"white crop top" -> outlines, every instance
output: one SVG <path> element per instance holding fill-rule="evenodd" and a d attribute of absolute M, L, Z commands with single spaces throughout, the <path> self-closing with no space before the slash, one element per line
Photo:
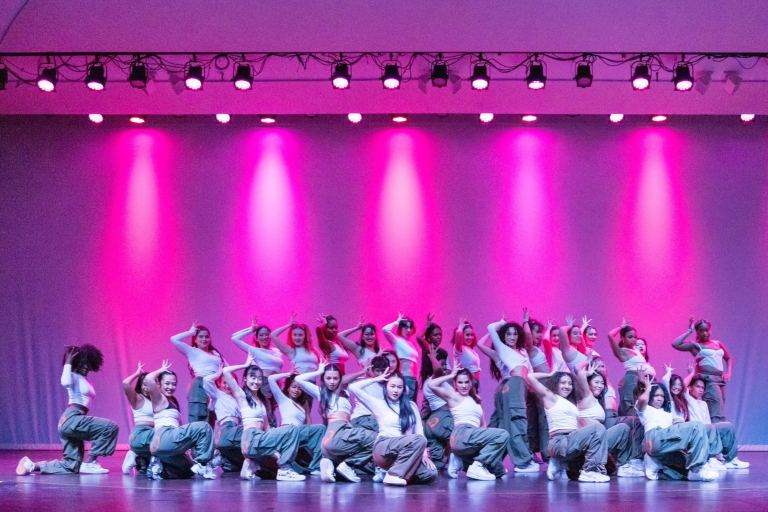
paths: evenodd
<path fill-rule="evenodd" d="M 366 347 L 362 349 L 359 353 L 360 354 L 358 358 L 361 366 L 365 367 L 369 365 L 372 359 L 378 355 L 377 353 L 371 350 Z"/>
<path fill-rule="evenodd" d="M 450 408 L 450 410 L 454 420 L 454 425 L 468 425 L 474 427 L 480 427 L 482 421 L 483 413 L 482 406 L 478 403 L 470 396 L 466 396 L 456 407 Z"/>
<path fill-rule="evenodd" d="M 530 355 L 530 363 L 534 370 L 538 367 L 547 366 L 546 354 L 542 350 L 537 347 L 534 347 Z"/>
<path fill-rule="evenodd" d="M 724 371 L 724 357 L 725 351 L 721 348 L 714 349 L 705 347 L 700 344 L 696 344 L 699 348 L 699 353 L 694 357 L 699 367 L 708 367 L 716 369 L 720 371 Z"/>
<path fill-rule="evenodd" d="M 251 406 L 246 403 L 245 406 L 240 408 L 240 412 L 245 430 L 246 429 L 255 427 L 254 422 L 263 422 L 266 415 L 266 410 L 263 404 L 259 401 L 255 401 L 255 406 Z"/>
<path fill-rule="evenodd" d="M 275 347 L 266 348 L 256 347 L 250 347 L 249 353 L 253 358 L 256 364 L 264 371 L 270 373 L 276 373 L 281 371 L 283 363 L 282 353 Z"/>
<path fill-rule="evenodd" d="M 638 371 L 642 369 L 646 363 L 645 357 L 638 351 L 632 350 L 633 354 L 632 356 L 623 362 L 623 366 L 626 371 Z"/>
<path fill-rule="evenodd" d="M 396 336 L 394 346 L 397 357 L 401 360 L 405 360 L 413 362 L 414 364 L 418 364 L 419 358 L 419 352 L 411 343 L 404 339 Z"/>
<path fill-rule="evenodd" d="M 424 398 L 428 403 L 431 411 L 434 411 L 446 405 L 447 402 L 434 393 L 430 385 L 433 378 L 428 378 L 423 387 L 423 392 Z M 375 386 L 371 386 L 367 389 L 373 389 Z"/>
<path fill-rule="evenodd" d="M 132 409 L 133 419 L 135 424 L 141 422 L 145 424 L 154 422 L 154 415 L 152 403 L 150 399 L 144 397 L 142 406 L 138 409 Z"/>
<path fill-rule="evenodd" d="M 76 404 L 88 408 L 91 400 L 95 395 L 95 390 L 91 383 L 82 375 L 72 370 L 71 364 L 64 364 L 61 377 L 61 385 L 66 388 L 68 395 L 68 404 Z"/>
<path fill-rule="evenodd" d="M 367 389 L 375 384 L 370 379 L 353 382 L 349 385 L 349 390 L 359 398 L 357 399 L 366 402 L 376 419 L 379 427 L 379 432 L 378 437 L 399 437 L 403 435 L 412 433 L 420 435 L 424 434 L 423 427 L 418 408 L 414 402 L 408 402 L 414 414 L 415 422 L 407 432 L 401 432 L 399 410 L 399 404 L 390 404 L 386 398 L 380 399 L 368 392 Z"/>
<path fill-rule="evenodd" d="M 348 352 L 341 346 L 337 343 L 333 342 L 328 342 L 333 345 L 333 349 L 327 356 L 331 364 L 345 365 L 349 357 Z"/>
<path fill-rule="evenodd" d="M 591 407 L 583 409 L 578 409 L 578 418 L 598 421 L 600 423 L 605 423 L 605 411 L 599 402 L 595 401 L 595 403 Z"/>
<path fill-rule="evenodd" d="M 319 362 L 318 357 L 314 352 L 301 347 L 296 347 L 292 361 L 294 369 L 301 373 L 314 372 L 318 367 Z"/>
<path fill-rule="evenodd" d="M 355 404 L 354 409 L 352 413 L 351 418 L 352 419 L 359 417 L 373 414 L 368 408 L 361 400 L 357 400 Z M 366 390 L 369 394 L 373 396 L 382 400 L 384 399 L 384 386 L 380 385 L 370 385 Z M 425 400 L 426 398 L 426 387 L 425 389 Z"/>
<path fill-rule="evenodd" d="M 317 370 L 312 372 L 298 375 L 295 380 L 302 388 L 302 389 L 316 400 L 320 400 L 320 389 L 313 381 L 321 375 L 322 370 Z M 350 416 L 352 412 L 352 405 L 348 398 L 337 393 L 333 393 L 327 407 L 326 416 L 330 416 L 338 412 L 343 413 Z"/>
<path fill-rule="evenodd" d="M 579 368 L 589 363 L 589 358 L 587 356 L 577 349 L 575 349 L 576 356 L 571 361 L 567 361 L 567 365 L 571 373 L 576 374 Z"/>
<path fill-rule="evenodd" d="M 552 371 L 559 372 L 571 373 L 570 367 L 568 365 L 565 361 L 561 350 L 557 347 L 552 347 Z"/>
<path fill-rule="evenodd" d="M 279 384 L 279 379 L 289 376 L 291 374 L 273 374 L 267 378 L 269 387 L 273 396 L 277 402 L 281 420 L 281 426 L 287 425 L 298 426 L 305 424 L 306 414 L 304 408 L 289 397 L 284 394 Z"/>
<path fill-rule="evenodd" d="M 156 430 L 166 427 L 177 428 L 180 426 L 180 413 L 178 409 L 169 404 L 168 407 L 158 412 L 154 412 L 154 426 Z"/>
<path fill-rule="evenodd" d="M 186 338 L 191 336 L 189 332 L 173 335 L 170 339 L 176 348 L 187 357 L 190 366 L 196 378 L 197 377 L 203 377 L 218 373 L 223 366 L 223 361 L 221 357 L 215 353 L 205 351 L 199 348 L 191 346 L 183 341 Z"/>
<path fill-rule="evenodd" d="M 646 433 L 656 428 L 667 428 L 672 426 L 674 419 L 673 414 L 660 408 L 655 408 L 648 403 L 643 411 L 638 410 L 638 416 L 644 428 Z"/>
<path fill-rule="evenodd" d="M 463 346 L 462 351 L 454 351 L 454 360 L 463 368 L 467 369 L 473 374 L 481 371 L 480 361 L 480 357 L 475 349 L 467 346 Z"/>
<path fill-rule="evenodd" d="M 555 394 L 556 401 L 552 408 L 545 408 L 550 434 L 559 431 L 566 432 L 575 431 L 578 427 L 578 410 L 575 404 L 564 398 Z"/>
<path fill-rule="evenodd" d="M 502 372 L 502 378 L 508 377 L 510 372 L 519 367 L 523 366 L 527 367 L 529 371 L 533 371 L 526 349 L 514 349 L 502 343 L 498 342 L 494 339 L 493 341 L 495 349 L 505 368 L 509 370 L 506 373 Z"/>

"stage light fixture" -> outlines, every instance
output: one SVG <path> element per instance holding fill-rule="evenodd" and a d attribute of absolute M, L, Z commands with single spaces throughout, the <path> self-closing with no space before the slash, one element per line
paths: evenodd
<path fill-rule="evenodd" d="M 492 113 L 480 113 L 479 116 L 479 120 L 484 123 L 490 123 L 494 118 L 494 114 Z"/>
<path fill-rule="evenodd" d="M 661 114 L 652 116 L 651 120 L 658 123 L 667 121 L 668 117 L 665 115 L 659 115 Z"/>
<path fill-rule="evenodd" d="M 349 65 L 344 62 L 339 62 L 334 66 L 334 70 L 331 76 L 332 85 L 334 89 L 345 89 L 349 88 L 351 80 L 351 74 L 349 70 Z"/>
<path fill-rule="evenodd" d="M 651 76 L 648 64 L 640 62 L 633 65 L 631 75 L 632 86 L 634 90 L 647 90 L 650 86 Z"/>
<path fill-rule="evenodd" d="M 755 120 L 756 115 L 754 114 L 741 114 L 740 116 L 740 120 L 745 123 L 749 123 Z"/>
<path fill-rule="evenodd" d="M 129 118 L 129 122 L 130 122 L 134 124 L 144 124 L 146 121 L 144 117 L 138 115 L 134 115 Z"/>
<path fill-rule="evenodd" d="M 349 113 L 347 116 L 348 121 L 354 124 L 360 123 L 362 120 L 362 114 L 358 113 Z"/>
<path fill-rule="evenodd" d="M 37 83 L 39 89 L 44 92 L 54 92 L 58 78 L 57 70 L 53 67 L 46 67 L 40 71 L 40 74 L 38 78 Z"/>
<path fill-rule="evenodd" d="M 215 115 L 216 120 L 220 123 L 222 124 L 226 124 L 230 122 L 231 118 L 230 114 L 223 113 L 219 113 Z"/>
<path fill-rule="evenodd" d="M 93 62 L 88 68 L 85 80 L 85 84 L 90 90 L 97 91 L 102 91 L 105 89 L 106 81 L 106 73 L 104 65 L 98 62 Z"/>
<path fill-rule="evenodd" d="M 384 70 L 382 78 L 383 86 L 387 89 L 397 89 L 400 87 L 401 77 L 398 66 L 397 64 L 386 64 Z"/>
<path fill-rule="evenodd" d="M 434 87 L 441 88 L 447 85 L 449 80 L 448 67 L 445 62 L 436 62 L 433 66 L 431 76 L 431 82 Z"/>
<path fill-rule="evenodd" d="M 613 123 L 620 123 L 624 118 L 624 114 L 617 113 L 615 114 L 610 114 L 609 116 L 609 120 Z"/>
<path fill-rule="evenodd" d="M 101 124 L 104 120 L 104 118 L 102 114 L 101 114 L 95 113 L 97 114 L 89 114 L 88 117 L 91 122 L 95 124 Z"/>
<path fill-rule="evenodd" d="M 576 74 L 574 78 L 576 82 L 577 87 L 582 88 L 587 88 L 591 86 L 593 79 L 592 68 L 591 64 L 585 61 L 581 61 L 583 62 L 577 64 L 576 70 Z"/>
<path fill-rule="evenodd" d="M 537 61 L 533 61 L 528 67 L 526 79 L 528 88 L 534 90 L 539 90 L 545 88 L 546 79 L 543 62 Z"/>
<path fill-rule="evenodd" d="M 146 65 L 140 62 L 135 62 L 137 63 L 132 64 L 128 80 L 130 84 L 133 88 L 142 89 L 146 88 L 148 79 L 147 70 Z"/>
<path fill-rule="evenodd" d="M 251 67 L 247 64 L 241 63 L 236 66 L 236 71 L 233 80 L 234 87 L 238 90 L 244 91 L 252 89 L 252 80 L 253 82 Z"/>
<path fill-rule="evenodd" d="M 679 62 L 674 69 L 673 80 L 675 90 L 683 92 L 685 91 L 689 91 L 693 88 L 694 82 L 691 68 L 689 64 L 684 62 Z"/>
<path fill-rule="evenodd" d="M 488 89 L 490 81 L 490 77 L 488 72 L 487 65 L 483 64 L 476 64 L 473 68 L 472 74 L 470 78 L 471 85 L 474 90 L 484 90 Z"/>
<path fill-rule="evenodd" d="M 5 90 L 8 80 L 8 69 L 3 67 L 0 67 L 0 90 Z"/>
<path fill-rule="evenodd" d="M 522 117 L 522 121 L 530 123 L 537 121 L 537 116 L 528 114 L 529 115 L 523 115 Z"/>
<path fill-rule="evenodd" d="M 276 116 L 274 115 L 261 115 L 260 118 L 260 122 L 264 124 L 272 124 L 276 123 Z"/>
<path fill-rule="evenodd" d="M 403 123 L 407 122 L 408 119 L 406 115 L 402 114 L 395 114 L 393 115 L 392 116 L 392 121 L 396 123 Z"/>
<path fill-rule="evenodd" d="M 185 84 L 188 90 L 199 90 L 203 87 L 204 77 L 203 68 L 201 64 L 194 62 L 188 63 L 187 71 L 185 75 Z"/>

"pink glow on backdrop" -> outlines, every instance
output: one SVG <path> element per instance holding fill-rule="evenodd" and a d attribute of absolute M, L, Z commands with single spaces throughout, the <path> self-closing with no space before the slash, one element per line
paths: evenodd
<path fill-rule="evenodd" d="M 151 135 L 143 133 L 135 136 L 131 142 L 131 167 L 127 193 L 125 227 L 127 247 L 126 253 L 135 270 L 139 272 L 150 270 L 150 266 L 157 250 L 159 222 L 158 186 L 155 165 L 152 157 L 154 140 Z"/>

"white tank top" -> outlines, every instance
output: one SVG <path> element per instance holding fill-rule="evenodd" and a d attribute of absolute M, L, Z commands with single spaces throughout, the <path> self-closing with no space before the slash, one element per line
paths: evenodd
<path fill-rule="evenodd" d="M 170 406 L 158 412 L 154 413 L 154 426 L 156 430 L 166 427 L 177 428 L 180 426 L 180 415 L 179 410 L 174 407 Z"/>
<path fill-rule="evenodd" d="M 559 431 L 570 431 L 577 430 L 578 426 L 578 410 L 575 404 L 556 394 L 556 401 L 552 408 L 545 408 L 550 434 Z"/>
<path fill-rule="evenodd" d="M 454 352 L 454 360 L 463 368 L 467 369 L 473 374 L 478 372 L 481 370 L 479 354 L 471 347 L 463 346 L 462 352 Z"/>
<path fill-rule="evenodd" d="M 699 347 L 699 352 L 695 357 L 697 364 L 701 367 L 705 366 L 716 369 L 720 371 L 724 371 L 724 351 L 722 348 L 714 349 L 705 347 L 699 344 L 696 345 Z"/>
<path fill-rule="evenodd" d="M 571 361 L 566 362 L 571 373 L 576 374 L 578 371 L 579 367 L 583 366 L 589 362 L 589 358 L 584 354 L 577 349 L 576 350 L 576 357 Z"/>
<path fill-rule="evenodd" d="M 138 409 L 132 409 L 134 423 L 140 422 L 145 423 L 154 423 L 154 415 L 152 403 L 150 399 L 145 397 L 142 406 Z"/>
<path fill-rule="evenodd" d="M 419 353 L 417 349 L 413 347 L 411 343 L 406 340 L 402 338 L 396 337 L 395 340 L 394 346 L 397 357 L 402 360 L 407 360 L 417 364 L 419 359 Z"/>
<path fill-rule="evenodd" d="M 440 408 L 446 405 L 448 403 L 433 392 L 432 388 L 425 383 L 423 387 L 423 392 L 424 398 L 428 403 L 431 411 L 435 411 Z M 427 382 L 431 381 L 433 379 L 430 377 Z M 374 386 L 370 386 L 371 388 Z"/>
<path fill-rule="evenodd" d="M 630 358 L 623 362 L 623 366 L 626 371 L 639 371 L 643 368 L 646 363 L 645 357 L 638 351 L 634 350 L 630 350 L 634 353 Z"/>
<path fill-rule="evenodd" d="M 364 367 L 369 365 L 373 357 L 377 356 L 377 353 L 371 350 L 366 347 L 362 351 L 360 357 L 359 356 L 360 365 Z"/>
<path fill-rule="evenodd" d="M 327 411 L 326 416 L 330 416 L 335 413 L 340 412 L 345 414 L 351 417 L 352 409 L 352 405 L 349 399 L 336 393 L 337 394 L 332 395 L 331 399 L 329 402 Z"/>
<path fill-rule="evenodd" d="M 332 351 L 328 355 L 329 362 L 332 364 L 336 364 L 345 365 L 349 357 L 348 352 L 341 346 L 335 342 L 331 342 L 333 346 Z"/>
<path fill-rule="evenodd" d="M 480 427 L 483 414 L 482 406 L 478 403 L 470 396 L 466 396 L 456 407 L 450 408 L 450 410 L 454 420 L 454 425 L 468 425 L 472 427 Z"/>
<path fill-rule="evenodd" d="M 531 352 L 530 359 L 530 363 L 533 368 L 542 366 L 547 365 L 546 354 L 540 349 L 535 346 Z"/>
<path fill-rule="evenodd" d="M 583 419 L 595 420 L 600 423 L 604 423 L 605 419 L 605 411 L 599 402 L 595 401 L 595 402 L 591 407 L 584 409 L 578 409 L 578 418 Z"/>
<path fill-rule="evenodd" d="M 277 373 L 281 371 L 283 363 L 282 354 L 276 347 L 265 348 L 257 347 L 251 347 L 249 351 L 256 363 L 263 371 L 271 373 Z"/>
<path fill-rule="evenodd" d="M 91 400 L 95 395 L 95 390 L 91 383 L 82 375 L 74 371 L 71 371 L 71 385 L 65 387 L 68 394 L 68 404 L 76 404 L 88 408 Z"/>
<path fill-rule="evenodd" d="M 552 371 L 570 373 L 570 369 L 568 365 L 565 361 L 561 350 L 557 347 L 552 347 Z"/>
<path fill-rule="evenodd" d="M 648 404 L 643 411 L 638 411 L 638 416 L 644 428 L 646 433 L 655 428 L 669 428 L 673 423 L 674 418 L 672 413 L 659 408 L 658 409 Z"/>
<path fill-rule="evenodd" d="M 255 401 L 255 406 L 248 405 L 240 409 L 244 429 L 256 427 L 255 422 L 263 422 L 266 415 L 266 410 L 263 404 L 259 401 Z"/>
<path fill-rule="evenodd" d="M 301 347 L 297 347 L 295 350 L 295 354 L 292 361 L 295 369 L 300 373 L 309 373 L 317 370 L 319 361 L 317 355 L 313 352 Z"/>

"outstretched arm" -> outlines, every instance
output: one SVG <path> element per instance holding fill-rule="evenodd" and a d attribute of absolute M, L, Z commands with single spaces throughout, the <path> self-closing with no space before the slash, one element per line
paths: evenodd
<path fill-rule="evenodd" d="M 342 378 L 341 381 L 341 387 L 346 387 L 350 383 L 360 378 L 365 375 L 369 370 L 371 366 L 367 366 L 354 373 L 345 374 Z"/>
<path fill-rule="evenodd" d="M 242 329 L 233 334 L 231 338 L 232 342 L 239 348 L 249 354 L 253 346 L 246 342 L 245 338 L 253 333 L 253 326 L 246 328 Z"/>
<path fill-rule="evenodd" d="M 147 374 L 145 378 L 152 403 L 154 412 L 161 410 L 167 406 L 168 402 L 167 398 L 162 393 L 158 381 L 158 376 L 164 372 L 170 369 L 171 365 L 170 361 L 164 360 L 161 365 L 161 367 L 154 371 Z"/>
<path fill-rule="evenodd" d="M 239 385 L 233 375 L 234 372 L 248 368 L 254 362 L 250 354 L 244 364 L 227 366 L 222 369 L 222 374 L 225 381 L 233 392 L 236 399 L 240 402 L 246 399 L 245 393 Z"/>
<path fill-rule="evenodd" d="M 639 412 L 645 410 L 645 409 L 649 402 L 650 397 L 651 385 L 654 378 L 649 374 L 642 374 L 642 381 L 645 385 L 645 389 L 638 397 L 636 403 L 636 408 Z"/>
<path fill-rule="evenodd" d="M 401 312 L 400 314 L 399 312 L 397 320 L 386 325 L 382 327 L 382 331 L 387 339 L 394 345 L 395 341 L 397 337 L 392 331 L 396 328 L 400 321 L 404 318 Z"/>
<path fill-rule="evenodd" d="M 136 371 L 127 377 L 122 382 L 123 390 L 130 404 L 133 409 L 139 409 L 143 402 L 144 397 L 135 392 L 135 384 L 144 369 L 143 365 L 139 361 Z"/>
<path fill-rule="evenodd" d="M 461 400 L 461 396 L 449 385 L 444 385 L 450 383 L 456 376 L 459 369 L 458 364 L 450 374 L 435 378 L 428 379 L 425 383 L 436 395 L 447 402 L 448 402 L 449 406 L 454 406 Z"/>
<path fill-rule="evenodd" d="M 593 362 L 588 365 L 579 369 L 576 375 L 576 383 L 578 387 L 579 395 L 581 398 L 578 402 L 586 408 L 591 406 L 595 402 L 595 398 L 589 387 L 588 378 L 596 372 L 596 366 Z"/>
<path fill-rule="evenodd" d="M 272 331 L 271 338 L 276 347 L 290 359 L 292 360 L 295 356 L 295 349 L 280 339 L 280 335 L 292 327 L 296 322 L 296 314 L 292 313 L 289 323 Z"/>
<path fill-rule="evenodd" d="M 315 399 L 320 400 L 320 389 L 313 381 L 323 374 L 324 369 L 326 365 L 324 363 L 320 363 L 318 370 L 311 372 L 296 375 L 295 382 L 299 384 L 304 391 Z"/>
<path fill-rule="evenodd" d="M 495 350 L 494 350 L 487 345 L 487 343 L 490 338 L 490 334 L 485 334 L 478 342 L 477 349 L 487 357 L 498 364 L 499 359 L 498 355 Z"/>
<path fill-rule="evenodd" d="M 363 353 L 363 351 L 359 345 L 349 338 L 351 334 L 359 330 L 361 331 L 364 325 L 361 319 L 358 325 L 352 328 L 339 332 L 338 336 L 345 349 L 354 354 L 359 360 Z"/>
<path fill-rule="evenodd" d="M 570 332 L 574 324 L 574 320 L 572 316 L 568 316 L 566 319 L 566 326 L 560 327 L 559 347 L 565 361 L 569 362 L 576 358 L 577 354 L 576 355 L 577 350 L 571 345 L 570 340 L 571 333 Z"/>
<path fill-rule="evenodd" d="M 617 337 L 624 325 L 623 321 L 621 326 L 616 327 L 610 331 L 609 330 L 608 337 L 609 343 L 611 347 L 612 352 L 617 359 L 621 362 L 623 362 L 630 358 L 631 356 L 625 348 L 620 346 L 620 343 Z"/>
<path fill-rule="evenodd" d="M 197 323 L 193 323 L 192 327 L 188 330 L 174 335 L 170 337 L 170 341 L 176 348 L 180 352 L 187 356 L 195 349 L 193 347 L 185 342 L 186 338 L 192 337 L 197 334 Z"/>
<path fill-rule="evenodd" d="M 526 350 L 530 355 L 533 348 L 533 338 L 530 323 L 530 317 L 528 308 L 524 306 L 523 311 L 523 330 L 524 342 Z"/>
<path fill-rule="evenodd" d="M 547 387 L 540 382 L 540 379 L 545 378 L 550 378 L 555 372 L 545 373 L 539 373 L 529 372 L 527 368 L 523 366 L 522 371 L 522 375 L 533 392 L 540 398 L 541 398 L 546 408 L 550 408 L 556 403 L 556 397 Z"/>
<path fill-rule="evenodd" d="M 673 341 L 672 345 L 676 350 L 689 352 L 695 355 L 698 353 L 699 348 L 696 343 L 690 343 L 685 341 L 694 331 L 695 323 L 694 318 L 690 316 L 689 321 L 689 326 L 687 330 Z"/>

